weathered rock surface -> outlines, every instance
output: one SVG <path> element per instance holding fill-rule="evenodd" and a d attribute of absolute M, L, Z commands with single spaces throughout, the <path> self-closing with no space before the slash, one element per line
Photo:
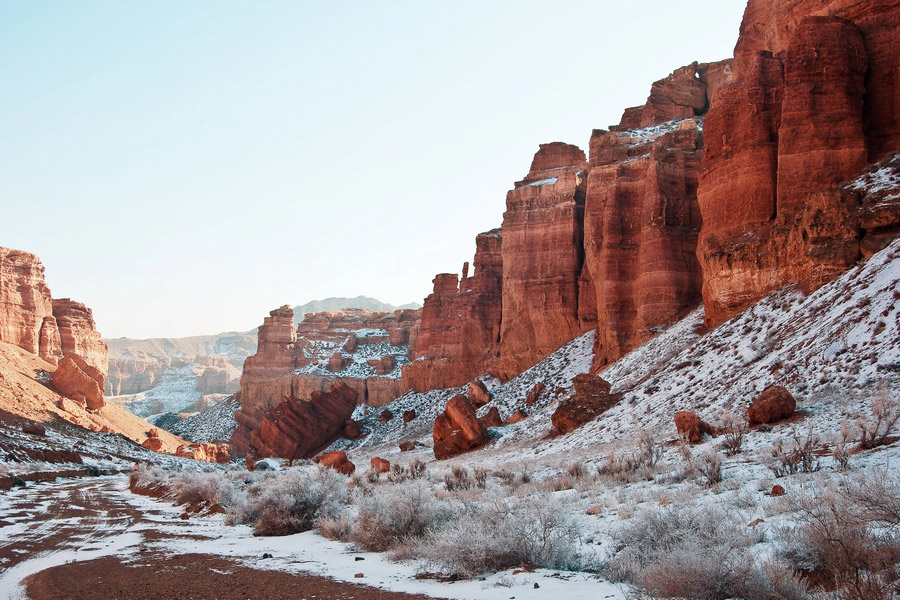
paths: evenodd
<path fill-rule="evenodd" d="M 53 364 L 63 357 L 56 320 L 53 317 L 53 307 L 49 289 L 44 279 L 44 267 L 38 257 L 26 252 L 0 247 L 0 341 L 11 343 Z"/>
<path fill-rule="evenodd" d="M 502 262 L 500 229 L 496 229 L 477 235 L 474 262 L 474 273 L 470 276 L 466 267 L 461 280 L 455 274 L 440 274 L 435 277 L 433 292 L 424 301 L 413 362 L 403 367 L 403 388 L 421 392 L 461 385 L 479 375 L 494 368 L 501 326 Z"/>
<path fill-rule="evenodd" d="M 102 390 L 108 367 L 108 353 L 107 346 L 96 329 L 92 311 L 83 304 L 66 298 L 52 300 L 53 315 L 57 322 L 63 356 L 70 354 L 78 355 L 101 375 L 99 382 Z"/>
<path fill-rule="evenodd" d="M 467 387 L 467 396 L 470 402 L 477 408 L 478 408 L 487 404 L 491 401 L 491 395 L 486 386 L 482 381 L 475 380 L 469 383 Z"/>
<path fill-rule="evenodd" d="M 787 389 L 781 386 L 770 386 L 761 393 L 751 404 L 747 412 L 747 420 L 750 425 L 773 423 L 793 416 L 796 408 L 796 401 Z"/>
<path fill-rule="evenodd" d="M 897 235 L 900 213 L 896 208 L 884 212 L 880 224 L 864 222 L 859 197 L 840 189 L 840 184 L 857 177 L 867 164 L 879 160 L 900 149 L 900 103 L 895 101 L 898 81 L 896 58 L 900 52 L 900 5 L 894 0 L 861 3 L 849 0 L 815 0 L 800 3 L 750 0 L 746 9 L 729 82 L 717 89 L 705 124 L 706 152 L 700 177 L 699 200 L 704 223 L 697 252 L 704 274 L 703 297 L 709 325 L 720 323 L 778 287 L 799 280 L 812 290 L 848 268 L 865 252 L 876 250 Z"/>
<path fill-rule="evenodd" d="M 716 428 L 703 421 L 699 416 L 692 412 L 688 411 L 680 411 L 675 413 L 674 418 L 676 428 L 680 438 L 685 441 L 693 444 L 701 442 L 704 435 L 717 436 Z"/>
<path fill-rule="evenodd" d="M 572 398 L 561 403 L 551 416 L 551 421 L 558 434 L 566 434 L 597 417 L 611 408 L 621 399 L 621 394 L 610 394 L 611 384 L 599 376 L 591 374 L 579 374 L 572 380 L 575 392 Z"/>
<path fill-rule="evenodd" d="M 436 418 L 433 430 L 434 454 L 437 459 L 446 459 L 477 448 L 487 443 L 487 436 L 485 427 L 481 424 L 476 416 L 474 408 L 465 396 L 459 395 L 448 401 L 444 411 Z"/>

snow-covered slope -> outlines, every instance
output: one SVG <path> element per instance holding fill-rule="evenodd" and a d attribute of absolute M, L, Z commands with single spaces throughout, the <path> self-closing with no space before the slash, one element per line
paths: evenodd
<path fill-rule="evenodd" d="M 199 443 L 208 442 L 227 443 L 237 425 L 233 414 L 240 408 L 240 403 L 236 396 L 232 395 L 210 408 L 180 421 L 169 429 L 172 433 L 192 442 Z"/>
<path fill-rule="evenodd" d="M 571 433 L 536 443 L 553 432 L 549 417 L 560 401 L 571 396 L 571 377 L 590 368 L 592 334 L 585 334 L 505 385 L 487 380 L 495 399 L 478 414 L 496 405 L 505 419 L 518 408 L 531 413 L 525 421 L 494 430 L 496 440 L 480 453 L 509 452 L 510 458 L 562 455 L 633 437 L 638 430 L 648 430 L 675 439 L 673 416 L 679 410 L 693 410 L 712 423 L 721 423 L 732 413 L 742 415 L 752 400 L 768 386 L 776 384 L 787 386 L 817 433 L 835 435 L 841 420 L 867 414 L 876 394 L 900 395 L 900 240 L 806 297 L 794 286 L 777 291 L 709 333 L 704 332 L 702 307 L 606 369 L 600 374 L 613 384 L 613 391 L 625 393 L 621 402 L 602 416 Z M 448 399 L 465 388 L 407 394 L 386 407 L 396 415 L 414 408 L 420 417 L 404 427 L 400 418 L 381 425 L 375 412 L 364 419 L 365 437 L 357 442 L 338 441 L 334 446 L 385 455 L 395 453 L 397 441 L 415 438 L 427 446 L 431 444 L 431 424 Z M 526 407 L 524 399 L 538 381 L 548 387 L 535 406 Z"/>

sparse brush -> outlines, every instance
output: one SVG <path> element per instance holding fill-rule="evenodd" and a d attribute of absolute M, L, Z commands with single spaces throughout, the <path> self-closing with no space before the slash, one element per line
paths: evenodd
<path fill-rule="evenodd" d="M 722 458 L 713 448 L 703 454 L 697 465 L 697 470 L 703 478 L 704 482 L 707 486 L 712 486 L 722 481 Z"/>
<path fill-rule="evenodd" d="M 811 473 L 819 470 L 820 466 L 819 461 L 815 453 L 815 449 L 818 443 L 818 439 L 813 433 L 812 426 L 810 425 L 805 436 L 800 436 L 797 431 L 793 429 L 790 441 L 779 440 L 774 444 L 770 452 L 769 467 L 777 477 L 802 473 Z"/>
<path fill-rule="evenodd" d="M 832 455 L 835 464 L 839 470 L 844 471 L 849 468 L 850 456 L 850 440 L 852 436 L 849 422 L 845 419 L 841 422 L 840 435 L 835 444 Z"/>
<path fill-rule="evenodd" d="M 411 479 L 421 479 L 427 476 L 427 466 L 425 462 L 418 458 L 416 458 L 409 464 L 408 471 Z"/>
<path fill-rule="evenodd" d="M 474 483 L 469 472 L 465 467 L 459 466 L 453 466 L 450 473 L 445 474 L 444 478 L 445 486 L 448 491 L 465 490 L 472 488 Z"/>
<path fill-rule="evenodd" d="M 721 446 L 727 456 L 733 456 L 741 452 L 744 437 L 748 430 L 746 422 L 730 412 L 726 414 L 723 425 L 721 429 L 724 433 Z"/>
<path fill-rule="evenodd" d="M 860 447 L 864 449 L 871 449 L 888 443 L 890 437 L 900 418 L 900 402 L 896 399 L 891 397 L 887 387 L 880 387 L 872 403 L 871 414 L 868 418 L 860 417 L 858 423 L 860 431 Z"/>
<path fill-rule="evenodd" d="M 358 515 L 349 536 L 350 540 L 365 550 L 374 551 L 390 550 L 403 544 L 414 543 L 415 538 L 420 538 L 430 531 L 443 527 L 455 516 L 449 504 L 436 499 L 427 485 L 423 483 L 416 483 L 399 486 L 383 487 L 376 490 L 372 495 L 361 500 L 358 505 Z"/>
<path fill-rule="evenodd" d="M 579 461 L 573 463 L 568 467 L 567 472 L 569 476 L 575 479 L 580 479 L 586 477 L 588 473 L 583 463 Z"/>

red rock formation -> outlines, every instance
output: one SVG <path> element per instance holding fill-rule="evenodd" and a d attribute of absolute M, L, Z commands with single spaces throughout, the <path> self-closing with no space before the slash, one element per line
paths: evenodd
<path fill-rule="evenodd" d="M 587 165 L 583 151 L 574 146 L 557 142 L 542 145 L 535 156 L 528 174 L 507 196 L 507 206 L 502 225 L 502 318 L 499 349 L 500 355 L 498 372 L 502 379 L 510 379 L 595 324 L 584 325 L 579 319 L 578 302 L 578 283 L 583 262 L 582 225 Z"/>
<path fill-rule="evenodd" d="M 277 457 L 291 459 L 310 458 L 345 431 L 346 423 L 350 418 L 358 400 L 358 392 L 339 381 L 335 381 L 328 392 L 314 392 L 309 400 L 287 399 L 271 409 L 258 409 L 244 404 L 242 399 L 242 408 L 234 414 L 238 424 L 230 443 L 239 454 L 249 454 L 259 457 Z"/>
<path fill-rule="evenodd" d="M 296 339 L 296 331 L 293 325 L 293 309 L 286 305 L 272 311 L 258 331 L 258 349 L 256 354 L 245 361 L 241 380 L 241 408 L 250 408 L 264 411 L 277 405 L 291 395 L 291 374 L 296 365 L 294 350 Z"/>
<path fill-rule="evenodd" d="M 611 132 L 596 130 L 591 139 L 591 167 L 587 186 L 584 222 L 585 261 L 590 273 L 598 323 L 595 351 L 595 369 L 617 358 L 653 337 L 657 326 L 675 321 L 699 303 L 701 283 L 699 266 L 695 254 L 701 222 L 696 196 L 697 179 L 702 150 L 702 136 L 695 120 L 689 119 L 650 130 Z"/>
<path fill-rule="evenodd" d="M 344 427 L 344 437 L 351 440 L 355 440 L 361 437 L 362 431 L 360 423 L 352 419 L 346 419 Z"/>
<path fill-rule="evenodd" d="M 53 317 L 53 307 L 49 289 L 44 280 L 44 268 L 38 256 L 25 252 L 0 247 L 0 341 L 11 343 L 53 364 L 62 358 L 61 345 L 56 321 Z"/>
<path fill-rule="evenodd" d="M 403 367 L 403 387 L 421 392 L 429 390 L 458 386 L 492 369 L 496 354 L 501 325 L 502 263 L 500 230 L 493 230 L 477 235 L 473 274 L 469 277 L 467 269 L 461 281 L 454 274 L 440 274 L 434 280 L 434 292 L 424 300 L 414 362 Z"/>
<path fill-rule="evenodd" d="M 542 382 L 537 382 L 533 387 L 531 392 L 527 396 L 525 402 L 526 406 L 530 406 L 534 404 L 540 397 L 542 393 L 546 390 L 546 385 Z"/>
<path fill-rule="evenodd" d="M 674 418 L 679 437 L 687 442 L 694 444 L 700 442 L 705 434 L 716 436 L 717 432 L 715 428 L 702 420 L 699 416 L 692 412 L 688 411 L 680 411 L 675 413 Z"/>
<path fill-rule="evenodd" d="M 79 354 L 69 353 L 60 361 L 56 371 L 51 375 L 51 385 L 56 392 L 73 400 L 80 405 L 91 410 L 100 410 L 105 404 L 103 393 L 103 375 L 100 370 L 90 365 Z"/>
<path fill-rule="evenodd" d="M 597 417 L 611 408 L 621 399 L 621 394 L 610 394 L 611 385 L 599 376 L 590 374 L 579 374 L 573 379 L 574 395 L 569 401 L 561 403 L 551 416 L 551 421 L 558 434 L 566 434 Z"/>
<path fill-rule="evenodd" d="M 333 469 L 342 474 L 347 475 L 352 475 L 355 471 L 355 464 L 348 459 L 346 452 L 342 451 L 332 451 L 315 458 L 315 461 L 319 464 L 324 467 Z"/>
<path fill-rule="evenodd" d="M 507 420 L 506 424 L 514 424 L 522 421 L 527 419 L 527 413 L 522 410 L 516 410 Z"/>
<path fill-rule="evenodd" d="M 498 408 L 495 406 L 490 408 L 486 414 L 482 417 L 478 418 L 479 423 L 485 428 L 494 427 L 500 427 L 504 425 Z"/>
<path fill-rule="evenodd" d="M 457 395 L 446 404 L 445 411 L 436 418 L 433 431 L 434 451 L 436 459 L 446 459 L 482 446 L 488 441 L 485 427 L 480 423 L 476 416 L 474 406 L 463 396 Z"/>
<path fill-rule="evenodd" d="M 95 326 L 92 311 L 83 304 L 67 298 L 52 300 L 53 315 L 57 322 L 63 355 L 75 354 L 83 358 L 86 363 L 99 371 L 103 375 L 100 379 L 101 389 L 108 370 L 108 350 Z"/>
<path fill-rule="evenodd" d="M 491 395 L 483 381 L 475 380 L 468 384 L 467 389 L 467 396 L 470 402 L 477 408 L 478 408 L 487 404 L 491 401 Z"/>
<path fill-rule="evenodd" d="M 404 411 L 402 415 L 403 423 L 407 423 L 417 418 L 417 414 L 415 410 L 410 409 Z"/>
<path fill-rule="evenodd" d="M 864 227 L 858 198 L 838 190 L 840 183 L 855 178 L 866 165 L 900 149 L 900 104 L 895 99 L 899 80 L 896 58 L 900 52 L 900 5 L 894 0 L 879 0 L 863 3 L 847 0 L 812 0 L 804 3 L 749 0 L 735 53 L 732 80 L 717 91 L 704 127 L 707 143 L 698 196 L 704 222 L 698 252 L 704 275 L 703 296 L 709 325 L 721 322 L 778 287 L 803 280 L 808 289 L 815 288 L 856 262 L 863 248 L 870 251 L 895 236 L 900 217 L 896 209 L 875 228 L 892 230 L 891 236 Z"/>
<path fill-rule="evenodd" d="M 750 425 L 773 423 L 793 416 L 796 406 L 796 401 L 787 389 L 781 386 L 770 386 L 756 399 L 752 402 L 747 412 L 747 420 Z"/>

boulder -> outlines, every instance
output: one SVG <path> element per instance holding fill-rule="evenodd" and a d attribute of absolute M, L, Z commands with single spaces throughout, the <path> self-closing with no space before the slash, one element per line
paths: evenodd
<path fill-rule="evenodd" d="M 331 468 L 344 475 L 352 475 L 355 471 L 355 465 L 349 460 L 345 451 L 331 451 L 323 454 L 315 458 L 315 462 L 324 467 Z"/>
<path fill-rule="evenodd" d="M 373 457 L 370 462 L 371 468 L 374 471 L 378 473 L 385 473 L 389 472 L 391 468 L 391 464 L 388 460 L 377 457 Z"/>
<path fill-rule="evenodd" d="M 379 418 L 379 422 L 383 424 L 388 422 L 393 419 L 394 415 L 390 410 L 386 409 L 380 413 Z"/>
<path fill-rule="evenodd" d="M 768 387 L 751 404 L 747 412 L 747 420 L 750 425 L 765 424 L 772 423 L 789 418 L 795 414 L 796 402 L 794 398 L 786 388 L 777 385 Z"/>
<path fill-rule="evenodd" d="M 22 431 L 25 433 L 38 436 L 45 436 L 46 434 L 45 425 L 38 423 L 30 422 L 22 425 Z"/>
<path fill-rule="evenodd" d="M 621 394 L 610 394 L 611 384 L 597 375 L 586 373 L 575 376 L 573 383 L 575 393 L 571 399 L 561 402 L 550 418 L 554 427 L 559 434 L 566 434 L 594 419 L 614 406 L 621 398 Z"/>
<path fill-rule="evenodd" d="M 520 410 L 516 410 L 507 420 L 506 424 L 514 424 L 522 421 L 526 419 L 528 415 L 524 411 Z"/>
<path fill-rule="evenodd" d="M 537 382 L 533 387 L 531 391 L 527 396 L 525 402 L 526 406 L 531 406 L 539 399 L 541 394 L 546 390 L 545 384 L 541 382 Z"/>
<path fill-rule="evenodd" d="M 479 423 L 485 428 L 494 427 L 500 427 L 504 424 L 498 409 L 496 406 L 492 406 L 484 416 L 478 418 Z"/>
<path fill-rule="evenodd" d="M 360 423 L 352 419 L 346 419 L 344 427 L 344 437 L 350 440 L 355 440 L 361 437 L 362 433 Z"/>
<path fill-rule="evenodd" d="M 775 484 L 770 491 L 770 495 L 774 497 L 784 496 L 786 493 L 785 487 Z"/>
<path fill-rule="evenodd" d="M 163 442 L 161 438 L 155 437 L 148 437 L 142 444 L 142 446 L 148 449 L 156 452 L 160 452 L 163 447 Z"/>
<path fill-rule="evenodd" d="M 467 389 L 467 395 L 470 402 L 474 407 L 479 408 L 485 405 L 491 401 L 491 395 L 486 386 L 482 381 L 476 380 L 469 383 Z"/>
<path fill-rule="evenodd" d="M 228 444 L 201 443 L 199 444 L 184 444 L 179 446 L 176 450 L 175 455 L 200 461 L 224 464 L 231 462 L 231 452 Z"/>
<path fill-rule="evenodd" d="M 699 416 L 692 412 L 688 411 L 680 411 L 675 413 L 674 418 L 677 430 L 680 438 L 685 441 L 693 444 L 701 442 L 704 434 L 716 437 L 717 433 L 716 429 L 702 420 Z"/>
<path fill-rule="evenodd" d="M 416 410 L 411 409 L 405 410 L 402 414 L 403 423 L 407 423 L 413 420 L 417 417 Z"/>
<path fill-rule="evenodd" d="M 433 431 L 434 451 L 436 459 L 446 459 L 477 448 L 486 444 L 488 440 L 486 430 L 476 417 L 475 409 L 465 396 L 457 395 L 446 404 L 445 411 L 436 418 Z"/>

